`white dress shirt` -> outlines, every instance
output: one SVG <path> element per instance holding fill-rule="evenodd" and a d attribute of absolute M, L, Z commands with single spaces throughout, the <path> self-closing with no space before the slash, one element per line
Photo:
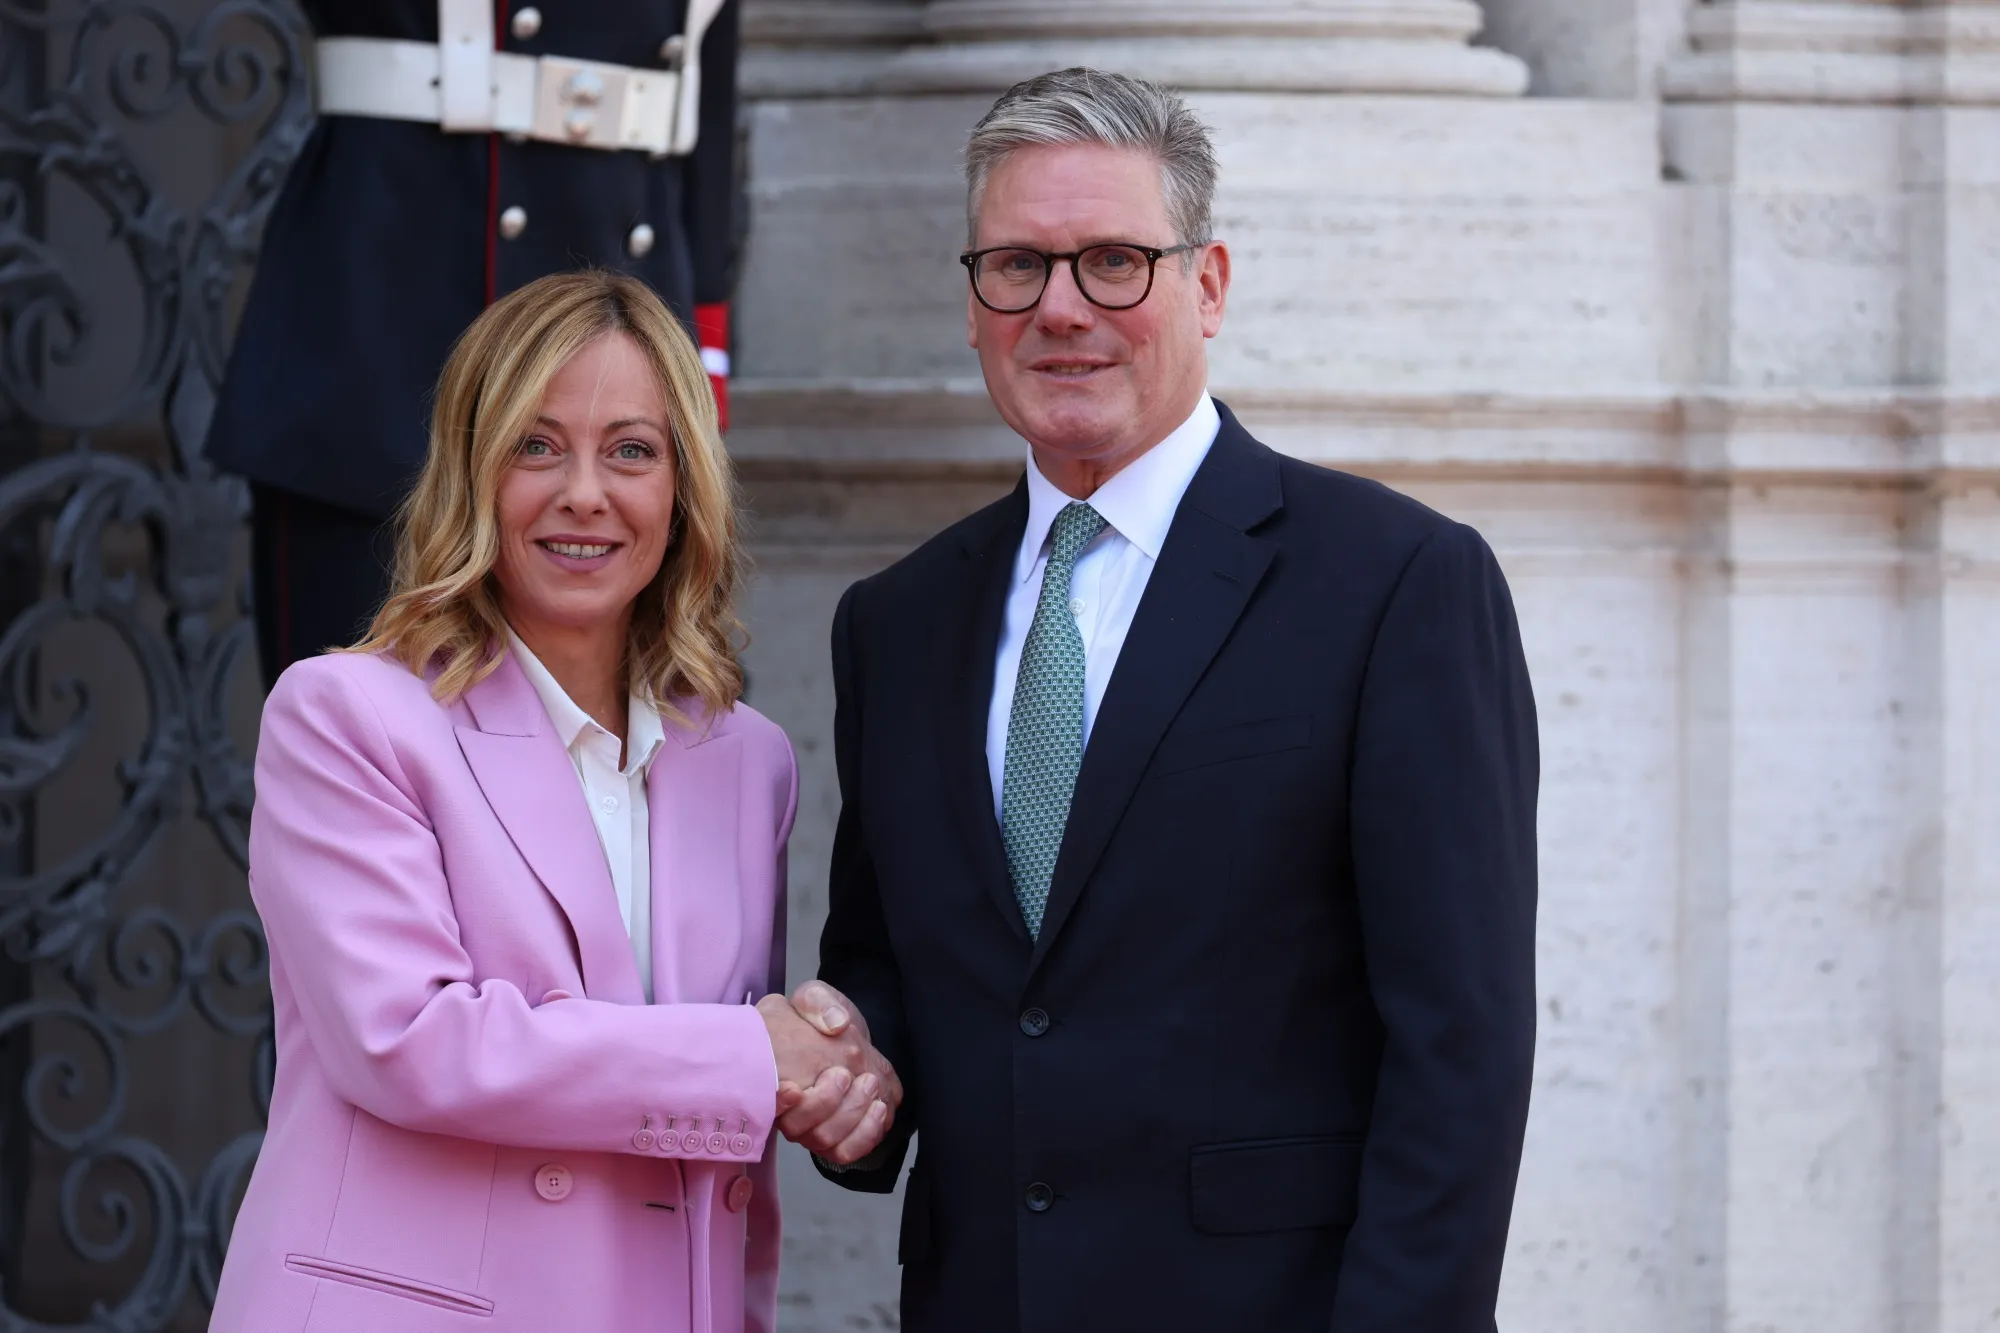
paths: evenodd
<path fill-rule="evenodd" d="M 620 766 L 620 741 L 578 706 L 520 638 L 509 629 L 509 645 L 543 705 L 576 770 L 606 859 L 647 1003 L 653 1001 L 649 819 L 646 782 L 648 768 L 664 738 L 664 728 L 656 708 L 636 694 L 629 698 L 625 763 Z"/>
<path fill-rule="evenodd" d="M 1108 526 L 1078 556 L 1071 582 L 1071 613 L 1076 617 L 1086 655 L 1083 739 L 1086 745 L 1116 662 L 1180 502 L 1220 430 L 1220 416 L 1211 398 L 1205 392 L 1191 417 L 1175 431 L 1104 482 L 1087 501 Z M 1040 597 L 1054 519 L 1073 499 L 1041 475 L 1030 447 L 1026 475 L 1030 511 L 1005 608 L 988 719 L 986 751 L 996 816 L 1001 815 L 1006 751 L 1013 699 L 1022 653 Z"/>

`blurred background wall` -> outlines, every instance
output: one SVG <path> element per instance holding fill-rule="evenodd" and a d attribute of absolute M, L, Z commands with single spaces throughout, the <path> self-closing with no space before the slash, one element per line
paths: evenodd
<path fill-rule="evenodd" d="M 793 974 L 811 970 L 834 813 L 825 630 L 839 590 L 1013 482 L 1023 447 L 991 414 L 965 341 L 959 153 L 970 124 L 1008 83 L 1052 67 L 1092 63 L 1187 87 L 1218 134 L 1224 169 L 1217 225 L 1237 264 L 1229 320 L 1213 349 L 1213 388 L 1263 440 L 1299 456 L 1378 477 L 1485 531 L 1512 578 L 1537 687 L 1544 739 L 1539 1069 L 1500 1325 L 1540 1333 L 1973 1331 L 2000 1324 L 2000 654 L 2000 5 L 1660 0 L 1094 0 L 748 0 L 752 232 L 742 291 L 732 447 L 750 485 L 760 574 L 750 613 L 757 698 L 798 740 L 807 781 L 794 852 Z M 790 1327 L 814 1331 L 893 1326 L 895 1204 L 831 1191 L 794 1155 L 787 1191 Z"/>
<path fill-rule="evenodd" d="M 1217 220 L 1237 268 L 1212 386 L 1264 440 L 1298 456 L 1378 477 L 1485 531 L 1511 575 L 1536 682 L 1544 736 L 1540 1064 L 1500 1322 L 1525 1333 L 1967 1333 L 2000 1322 L 2000 510 L 2000 3 L 1790 0 L 746 0 L 750 240 L 738 306 L 733 448 L 753 511 L 752 698 L 793 734 L 805 773 L 793 859 L 792 976 L 812 972 L 834 813 L 826 628 L 839 591 L 1013 483 L 1023 448 L 990 411 L 965 339 L 959 147 L 979 112 L 1015 78 L 1085 62 L 1179 84 L 1216 128 L 1225 169 Z M 91 117 L 40 117 L 75 52 L 59 6 L 0 0 L 0 376 L 7 627 L 0 651 L 0 1065 L 44 1061 L 26 1159 L 0 1156 L 0 1237 L 25 1229 L 25 1258 L 0 1274 L 0 1331 L 21 1311 L 81 1327 L 100 1300 L 131 1328 L 196 1329 L 261 1082 L 255 941 L 237 934 L 242 778 L 258 696 L 239 611 L 242 493 L 193 454 L 272 172 L 259 132 L 284 109 L 299 39 L 262 0 L 97 4 L 154 63 L 105 67 Z M 896 1327 L 895 1201 L 840 1193 L 787 1148 L 785 1328 L 795 1333 Z M 268 83 L 219 63 L 232 41 L 264 54 Z"/>

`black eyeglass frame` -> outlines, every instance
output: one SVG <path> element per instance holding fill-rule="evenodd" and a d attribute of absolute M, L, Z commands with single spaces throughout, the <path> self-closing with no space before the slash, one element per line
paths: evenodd
<path fill-rule="evenodd" d="M 1090 303 L 1100 308 L 1114 311 L 1134 309 L 1146 301 L 1156 280 L 1157 264 L 1161 259 L 1203 249 L 1202 244 L 1186 243 L 1167 248 L 1151 247 L 1128 242 L 1104 242 L 1073 252 L 1042 252 L 1020 245 L 994 246 L 961 254 L 959 261 L 966 269 L 975 300 L 990 311 L 1002 314 L 1021 314 L 1034 309 L 1045 295 L 1057 261 L 1067 261 L 1079 293 Z M 1106 303 L 1091 296 L 1080 275 L 1080 258 L 1083 253 L 1110 248 L 1132 250 L 1145 256 L 1148 261 L 1148 276 L 1146 286 L 1140 296 L 1128 304 L 1118 305 Z M 1009 308 L 994 305 L 980 290 L 977 280 L 977 263 L 986 255 L 1010 251 L 1037 255 L 1043 260 L 1044 276 L 1033 300 L 1022 306 Z"/>

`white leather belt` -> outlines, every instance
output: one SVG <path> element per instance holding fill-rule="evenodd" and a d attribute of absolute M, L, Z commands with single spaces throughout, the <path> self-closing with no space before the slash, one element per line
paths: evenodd
<path fill-rule="evenodd" d="M 691 113 L 682 134 L 682 73 L 667 69 L 644 70 L 591 61 L 486 51 L 489 92 L 483 107 L 458 108 L 448 119 L 438 44 L 376 38 L 336 37 L 321 39 L 316 48 L 318 109 L 321 115 L 353 115 L 430 123 L 455 132 L 502 132 L 543 141 L 607 150 L 633 149 L 656 154 L 685 154 L 693 149 L 699 118 Z"/>
<path fill-rule="evenodd" d="M 657 156 L 692 153 L 699 133 L 699 52 L 701 40 L 726 0 L 689 0 L 685 32 L 666 44 L 675 51 L 671 64 L 645 69 L 549 55 L 535 57 L 494 50 L 494 6 L 490 0 L 439 0 L 439 43 L 360 37 L 328 37 L 316 43 L 317 98 L 319 114 L 376 117 L 436 124 L 448 132 L 500 132 L 543 141 L 606 150 L 640 150 Z"/>

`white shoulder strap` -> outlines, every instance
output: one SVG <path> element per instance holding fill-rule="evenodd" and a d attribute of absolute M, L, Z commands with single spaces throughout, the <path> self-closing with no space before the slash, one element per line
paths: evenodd
<path fill-rule="evenodd" d="M 476 131 L 494 129 L 494 0 L 438 0 L 439 28 L 441 127 L 447 131 Z"/>
<path fill-rule="evenodd" d="M 684 56 L 671 152 L 680 156 L 692 152 L 697 142 L 700 129 L 700 49 L 706 32 L 728 0 L 689 0 L 685 33 Z"/>

